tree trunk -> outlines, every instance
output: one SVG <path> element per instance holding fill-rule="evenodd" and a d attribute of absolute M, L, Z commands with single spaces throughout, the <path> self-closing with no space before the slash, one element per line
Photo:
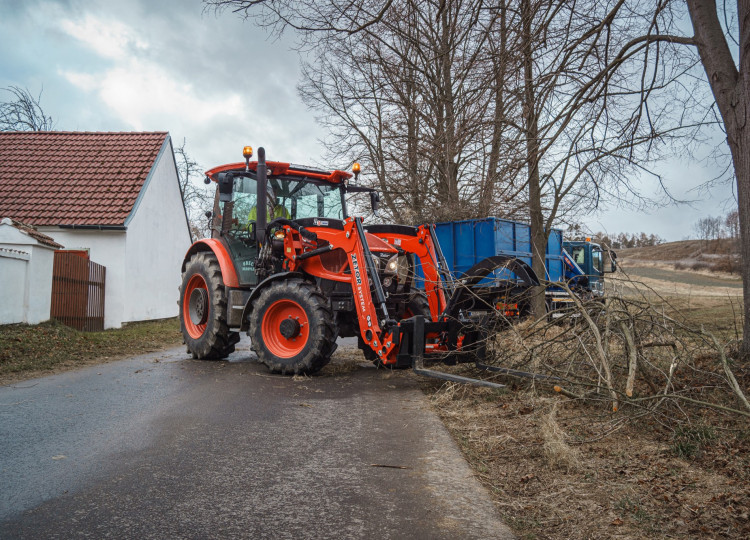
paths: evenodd
<path fill-rule="evenodd" d="M 750 133 L 748 108 L 750 93 L 750 2 L 738 1 L 739 41 L 740 58 L 738 71 L 733 59 L 717 14 L 715 1 L 709 0 L 686 0 L 695 34 L 699 54 L 724 124 L 735 172 L 738 204 L 740 237 L 741 271 L 743 282 L 744 315 L 743 338 L 739 353 L 745 361 L 750 361 Z"/>
<path fill-rule="evenodd" d="M 507 61 L 506 54 L 507 35 L 506 20 L 506 10 L 504 2 L 499 2 L 499 25 L 500 43 L 499 48 L 493 56 L 494 104 L 491 145 L 487 174 L 482 186 L 480 193 L 477 217 L 483 217 L 489 215 L 493 207 L 495 187 L 498 181 L 498 170 L 500 159 L 500 152 L 501 140 L 504 133 L 505 111 L 504 94 L 505 90 L 506 66 Z"/>
<path fill-rule="evenodd" d="M 544 218 L 542 208 L 542 198 L 539 168 L 539 161 L 538 118 L 536 108 L 535 92 L 533 76 L 533 56 L 531 26 L 533 14 L 529 0 L 525 0 L 522 5 L 522 50 L 524 69 L 524 113 L 526 136 L 526 160 L 528 172 L 529 209 L 531 232 L 532 268 L 540 279 L 545 279 L 545 263 L 546 237 L 544 229 Z M 543 286 L 532 292 L 532 307 L 533 315 L 537 318 L 543 317 L 546 311 L 544 293 L 545 288 Z"/>
<path fill-rule="evenodd" d="M 744 125 L 734 133 L 734 144 L 730 144 L 735 169 L 740 227 L 740 237 L 741 273 L 743 281 L 744 316 L 743 337 L 740 349 L 740 356 L 745 361 L 750 362 L 750 128 Z M 747 89 L 743 100 L 747 103 Z"/>

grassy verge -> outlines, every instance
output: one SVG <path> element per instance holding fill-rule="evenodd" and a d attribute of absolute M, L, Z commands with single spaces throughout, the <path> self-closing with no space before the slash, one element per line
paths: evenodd
<path fill-rule="evenodd" d="M 51 321 L 36 325 L 17 324 L 0 326 L 0 382 L 5 383 L 47 373 L 127 356 L 141 354 L 179 345 L 182 341 L 177 318 L 128 324 L 120 329 L 97 332 L 81 332 L 63 325 L 55 321 Z"/>

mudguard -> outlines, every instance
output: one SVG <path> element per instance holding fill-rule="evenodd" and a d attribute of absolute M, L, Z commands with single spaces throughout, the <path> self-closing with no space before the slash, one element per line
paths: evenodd
<path fill-rule="evenodd" d="M 193 254 L 200 252 L 213 252 L 219 263 L 222 274 L 222 278 L 225 286 L 237 288 L 239 285 L 238 277 L 230 256 L 225 246 L 220 240 L 212 238 L 198 240 L 191 246 L 186 254 L 182 264 L 182 272 L 184 272 L 186 267 L 187 262 Z"/>

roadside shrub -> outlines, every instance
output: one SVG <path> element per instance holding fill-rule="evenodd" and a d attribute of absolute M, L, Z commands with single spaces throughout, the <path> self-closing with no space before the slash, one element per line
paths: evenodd
<path fill-rule="evenodd" d="M 714 271 L 736 274 L 740 273 L 741 266 L 738 258 L 730 255 L 718 259 L 713 266 Z"/>

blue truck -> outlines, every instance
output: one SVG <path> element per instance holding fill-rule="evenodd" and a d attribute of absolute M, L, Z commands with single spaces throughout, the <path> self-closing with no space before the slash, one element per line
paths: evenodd
<path fill-rule="evenodd" d="M 531 236 L 530 225 L 526 223 L 493 217 L 435 223 L 435 232 L 449 268 L 454 277 L 458 278 L 473 266 L 484 259 L 498 255 L 512 256 L 532 266 Z M 546 275 L 537 277 L 548 283 L 546 292 L 548 307 L 554 312 L 572 301 L 565 291 L 554 283 L 567 282 L 581 293 L 593 297 L 604 296 L 604 274 L 616 270 L 616 255 L 609 250 L 609 265 L 605 268 L 607 250 L 588 239 L 581 241 L 564 241 L 562 229 L 551 229 L 547 243 L 545 257 Z M 503 279 L 514 279 L 513 274 L 494 276 Z"/>

